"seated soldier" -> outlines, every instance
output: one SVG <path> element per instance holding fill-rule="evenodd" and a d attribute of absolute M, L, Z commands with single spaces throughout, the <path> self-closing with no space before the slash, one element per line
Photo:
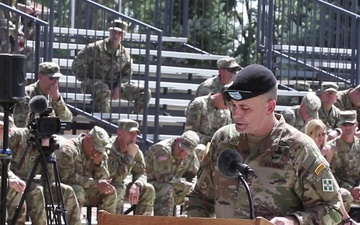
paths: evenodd
<path fill-rule="evenodd" d="M 87 205 L 96 205 L 99 210 L 105 210 L 110 213 L 115 213 L 117 195 L 115 188 L 111 183 L 110 176 L 107 165 L 107 155 L 105 151 L 105 147 L 109 142 L 109 137 L 106 131 L 98 126 L 94 126 L 87 134 L 83 133 L 76 138 L 69 139 L 61 142 L 59 151 L 54 152 L 56 153 L 58 161 L 58 165 L 61 181 L 73 187 L 77 197 L 80 207 Z"/>
<path fill-rule="evenodd" d="M 20 202 L 23 193 L 26 187 L 26 183 L 17 176 L 8 168 L 8 185 L 6 202 L 7 218 L 7 224 L 10 224 L 12 222 L 15 212 L 15 210 L 18 206 Z M 24 225 L 25 223 L 26 210 L 26 206 L 27 205 L 23 204 L 20 215 L 17 219 L 15 224 L 18 225 Z M 0 112 L 0 137 L 2 138 L 4 135 L 4 113 Z M 12 118 L 10 116 L 9 119 L 9 126 L 12 127 L 14 126 L 14 122 Z M 2 160 L 0 160 L 0 174 L 2 174 Z M 0 149 L 3 149 L 3 141 L 0 141 Z M 2 191 L 1 182 L 0 184 L 0 188 Z M 0 182 L 1 180 L 1 175 L 0 177 Z"/>
<path fill-rule="evenodd" d="M 34 169 L 37 169 L 34 174 L 42 174 L 42 172 L 47 172 L 42 167 L 34 168 L 36 160 L 40 155 L 41 150 L 34 142 L 34 136 L 28 128 L 18 128 L 14 126 L 10 116 L 10 121 L 9 126 L 9 147 L 12 151 L 12 158 L 10 164 L 10 168 L 14 173 L 17 176 L 22 180 L 28 182 L 30 176 Z M 44 194 L 44 187 L 34 181 L 31 184 L 25 197 L 25 200 L 27 204 L 27 211 L 33 224 L 40 225 L 45 225 L 47 216 L 45 206 L 47 204 L 48 196 Z M 64 201 L 64 207 L 66 208 L 69 225 L 80 225 L 80 210 L 74 191 L 70 186 L 60 183 L 60 186 Z M 51 191 L 55 193 L 56 187 L 52 180 L 54 176 L 52 167 L 48 166 L 48 173 L 51 185 Z M 57 203 L 61 200 L 56 198 L 57 196 L 53 194 L 55 203 Z M 15 210 L 17 206 L 13 205 L 11 210 Z M 0 140 L 2 142 L 2 135 Z M 0 127 L 2 127 L 1 123 Z"/>
<path fill-rule="evenodd" d="M 114 100 L 122 99 L 134 102 L 133 113 L 142 113 L 145 107 L 147 107 L 151 96 L 151 91 L 141 86 L 135 82 L 131 82 L 133 71 L 133 61 L 127 49 L 121 43 L 125 36 L 128 25 L 126 22 L 119 19 L 115 19 L 109 28 L 109 37 L 103 40 L 97 41 L 88 45 L 77 54 L 72 64 L 71 69 L 74 74 L 81 83 L 81 88 L 83 93 L 91 94 L 93 99 L 94 109 L 97 112 L 111 112 L 111 105 Z"/>
<path fill-rule="evenodd" d="M 199 145 L 199 136 L 193 131 L 186 131 L 181 136 L 181 137 L 163 140 L 151 146 L 148 151 L 146 157 L 146 169 L 148 177 L 148 181 L 155 187 L 156 195 L 154 206 L 154 216 L 172 216 L 174 206 L 183 203 L 185 195 L 190 191 L 194 184 L 196 175 L 199 168 L 199 162 L 194 149 Z"/>
<path fill-rule="evenodd" d="M 137 215 L 144 215 L 151 216 L 152 214 L 155 197 L 155 191 L 153 186 L 149 183 L 147 183 L 147 177 L 145 167 L 145 162 L 143 154 L 136 143 L 138 134 L 140 134 L 139 125 L 136 121 L 128 119 L 123 119 L 118 121 L 118 125 L 117 136 L 112 138 L 109 145 L 107 146 L 109 158 L 108 159 L 108 164 L 112 182 L 111 183 L 117 190 L 117 203 L 116 212 L 119 213 L 125 199 L 126 197 L 131 205 L 137 205 L 134 214 Z M 128 175 L 132 175 L 132 181 L 126 185 L 125 180 Z"/>
<path fill-rule="evenodd" d="M 296 105 L 294 106 L 289 109 L 282 111 L 282 115 L 283 115 L 286 122 L 299 130 L 303 132 L 305 131 L 305 127 L 308 122 L 313 119 L 318 119 L 319 115 L 318 110 L 320 109 L 321 105 L 321 101 L 315 94 L 310 92 L 305 96 L 303 98 L 300 105 Z"/>
<path fill-rule="evenodd" d="M 213 92 L 205 96 L 197 97 L 190 102 L 187 108 L 186 117 L 185 130 L 191 130 L 195 131 L 198 135 L 201 143 L 206 145 L 211 139 L 214 133 L 221 127 L 232 123 L 232 119 L 230 113 L 230 111 L 225 103 L 222 93 L 223 89 L 218 92 Z"/>
<path fill-rule="evenodd" d="M 25 99 L 14 105 L 13 113 L 16 126 L 21 127 L 25 127 L 29 119 L 28 116 L 30 112 L 29 103 L 31 99 L 35 96 L 40 95 L 45 96 L 48 101 L 49 106 L 53 109 L 51 116 L 56 116 L 65 121 L 72 121 L 73 116 L 70 110 L 67 106 L 63 98 L 60 93 L 59 88 L 59 79 L 63 76 L 60 72 L 60 68 L 58 64 L 50 62 L 44 62 L 39 64 L 38 79 L 36 82 L 26 86 L 25 89 L 26 95 Z"/>

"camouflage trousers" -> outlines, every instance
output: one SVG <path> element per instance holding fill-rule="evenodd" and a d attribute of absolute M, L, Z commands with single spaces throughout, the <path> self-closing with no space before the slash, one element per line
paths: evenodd
<path fill-rule="evenodd" d="M 189 189 L 185 187 L 182 187 L 178 185 L 174 185 L 170 183 L 155 183 L 154 186 L 156 194 L 156 196 L 154 204 L 154 216 L 173 216 L 173 209 L 175 205 L 178 205 L 183 203 L 185 198 L 185 196 L 189 191 Z"/>
<path fill-rule="evenodd" d="M 26 195 L 25 199 L 27 206 L 27 211 L 30 218 L 33 224 L 43 225 L 47 224 L 46 220 L 45 201 L 44 193 L 43 188 L 42 186 L 34 183 L 32 183 Z"/>
<path fill-rule="evenodd" d="M 116 205 L 117 193 L 114 192 L 109 194 L 103 194 L 98 191 L 97 187 L 91 187 L 87 189 L 85 189 L 80 185 L 71 184 L 72 189 L 73 188 L 79 203 L 80 208 L 81 208 L 86 205 L 96 205 L 99 211 L 100 210 L 105 210 L 111 214 L 115 214 Z"/>
<path fill-rule="evenodd" d="M 40 185 L 35 183 L 31 183 L 31 187 L 30 187 L 25 199 L 27 206 L 27 210 L 33 225 L 34 224 L 45 225 L 47 224 L 46 217 L 45 202 L 49 202 L 50 196 L 48 193 L 44 194 L 44 188 Z M 67 219 L 69 225 L 80 225 L 80 210 L 75 194 L 73 190 L 69 185 L 61 184 L 60 186 L 64 201 L 65 207 L 67 211 Z M 54 199 L 54 204 L 59 204 L 59 199 L 57 199 L 55 184 L 51 184 L 51 189 Z"/>
<path fill-rule="evenodd" d="M 68 223 L 70 225 L 80 225 L 81 223 L 80 214 L 81 216 L 81 209 L 78 203 L 75 192 L 71 186 L 65 184 L 61 184 L 61 189 L 63 197 L 65 207 L 67 211 L 67 215 Z M 53 184 L 52 186 L 53 192 L 54 194 L 54 190 L 55 186 Z M 54 200 L 57 201 L 59 200 Z"/>
<path fill-rule="evenodd" d="M 155 190 L 153 186 L 149 183 L 145 183 L 141 189 L 140 192 L 139 200 L 134 213 L 136 215 L 143 215 L 150 216 L 152 215 L 153 207 L 155 199 Z M 125 200 L 126 201 L 128 197 L 128 192 L 130 188 L 133 183 L 129 183 L 125 186 L 124 183 L 111 183 L 116 187 L 117 191 L 117 199 L 116 212 L 119 213 L 121 212 L 121 208 Z"/>
<path fill-rule="evenodd" d="M 20 202 L 22 195 L 21 193 L 17 193 L 15 190 L 15 189 L 10 187 L 8 190 L 7 195 L 7 200 L 6 204 L 7 212 L 7 224 L 11 224 L 12 221 L 15 213 L 15 210 L 18 206 Z M 21 211 L 16 221 L 16 225 L 23 225 L 25 224 L 26 216 L 26 204 L 23 204 Z"/>
<path fill-rule="evenodd" d="M 94 107 L 94 111 L 98 112 L 102 112 L 106 113 L 111 112 L 111 103 L 117 100 L 111 100 L 112 90 L 116 87 L 112 87 L 111 83 L 104 82 L 98 79 L 94 79 L 92 80 L 88 80 L 81 84 L 81 89 L 83 93 L 90 94 L 92 95 L 92 98 Z M 120 90 L 120 99 L 126 100 L 134 103 L 134 107 L 133 112 L 136 113 L 142 113 L 144 108 L 144 107 L 148 107 L 149 101 L 151 97 L 151 91 L 147 89 L 148 97 L 145 101 L 145 91 L 144 87 L 142 87 L 136 84 L 131 82 L 121 83 Z"/>

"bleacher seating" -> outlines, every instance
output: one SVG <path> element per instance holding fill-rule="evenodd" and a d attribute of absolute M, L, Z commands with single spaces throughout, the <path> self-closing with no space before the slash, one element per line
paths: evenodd
<path fill-rule="evenodd" d="M 150 132 L 146 138 L 152 140 L 153 136 L 151 132 L 155 126 L 159 126 L 159 139 L 173 137 L 182 133 L 185 120 L 184 112 L 190 101 L 194 96 L 196 90 L 200 82 L 217 74 L 217 69 L 184 67 L 184 66 L 161 65 L 161 79 L 160 86 L 161 90 L 160 107 L 159 124 L 155 124 L 154 108 L 156 99 L 154 95 L 150 100 L 149 109 L 149 113 L 146 118 Z M 54 57 L 52 61 L 59 64 L 63 72 L 64 76 L 60 78 L 59 82 L 62 96 L 65 98 L 67 103 L 75 105 L 87 105 L 90 113 L 95 117 L 104 119 L 115 123 L 120 118 L 130 118 L 142 122 L 143 115 L 130 114 L 119 111 L 119 107 L 128 107 L 129 102 L 122 100 L 112 102 L 111 105 L 114 113 L 91 113 L 91 104 L 92 100 L 90 94 L 82 94 L 80 91 L 80 83 L 71 72 L 70 68 L 77 51 L 85 47 L 85 44 L 79 44 L 74 37 L 79 36 L 91 37 L 94 41 L 109 36 L 107 31 L 86 30 L 82 29 L 54 27 L 54 37 L 62 37 L 66 34 L 67 39 L 58 38 L 61 42 L 55 40 L 52 44 L 54 50 L 68 50 L 72 53 L 64 57 Z M 213 61 L 226 56 L 220 55 L 216 55 L 174 51 L 162 50 L 162 57 L 165 58 L 204 60 Z M 133 82 L 138 83 L 143 86 L 144 82 L 141 77 L 145 72 L 145 64 L 135 63 L 133 65 L 134 76 L 139 76 L 139 80 L 134 79 Z M 127 43 L 144 41 L 144 35 L 138 34 L 127 34 L 126 39 Z M 304 96 L 306 92 L 289 91 L 279 90 L 279 95 L 285 96 L 300 97 Z M 187 43 L 187 38 L 163 37 L 163 42 L 182 43 Z M 146 53 L 145 49 L 135 48 L 128 48 L 132 56 L 144 56 Z M 88 122 L 88 118 L 76 115 L 74 120 L 78 123 L 84 123 Z M 157 81 L 151 79 L 148 84 L 151 91 L 154 92 L 157 85 Z M 149 70 L 151 78 L 157 72 L 157 65 L 150 65 Z M 276 110 L 281 111 L 289 107 L 289 106 L 278 105 Z M 151 50 L 147 52 L 152 56 L 157 56 L 157 50 Z M 28 73 L 26 78 L 33 79 L 34 74 Z M 150 38 L 154 43 L 158 40 L 155 35 Z M 27 44 L 33 44 L 30 40 Z"/>

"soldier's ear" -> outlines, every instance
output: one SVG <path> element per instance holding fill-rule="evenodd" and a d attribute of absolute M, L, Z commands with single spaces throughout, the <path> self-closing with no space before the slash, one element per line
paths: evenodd
<path fill-rule="evenodd" d="M 276 105 L 276 101 L 275 100 L 271 100 L 267 102 L 267 114 L 270 114 L 274 112 L 275 110 Z"/>

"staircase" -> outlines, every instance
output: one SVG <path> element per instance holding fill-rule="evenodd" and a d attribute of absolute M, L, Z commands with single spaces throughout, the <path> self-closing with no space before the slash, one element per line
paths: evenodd
<path fill-rule="evenodd" d="M 274 71 L 277 77 L 284 85 L 291 86 L 295 83 L 291 80 L 307 80 L 312 84 L 313 90 L 317 90 L 322 81 L 332 81 L 338 83 L 341 89 L 348 88 L 359 84 L 360 55 L 358 54 L 360 50 L 359 39 L 360 16 L 357 14 L 358 10 L 358 1 L 352 1 L 346 2 L 334 0 L 332 1 L 315 0 L 310 3 L 304 0 L 296 2 L 296 7 L 288 12 L 291 7 L 291 1 L 287 4 L 280 4 L 273 8 L 273 2 L 270 1 L 269 13 L 264 10 L 268 3 L 262 2 L 259 8 L 259 23 L 266 27 L 258 33 L 261 36 L 257 44 L 260 51 L 265 53 L 265 62 L 266 66 Z"/>

